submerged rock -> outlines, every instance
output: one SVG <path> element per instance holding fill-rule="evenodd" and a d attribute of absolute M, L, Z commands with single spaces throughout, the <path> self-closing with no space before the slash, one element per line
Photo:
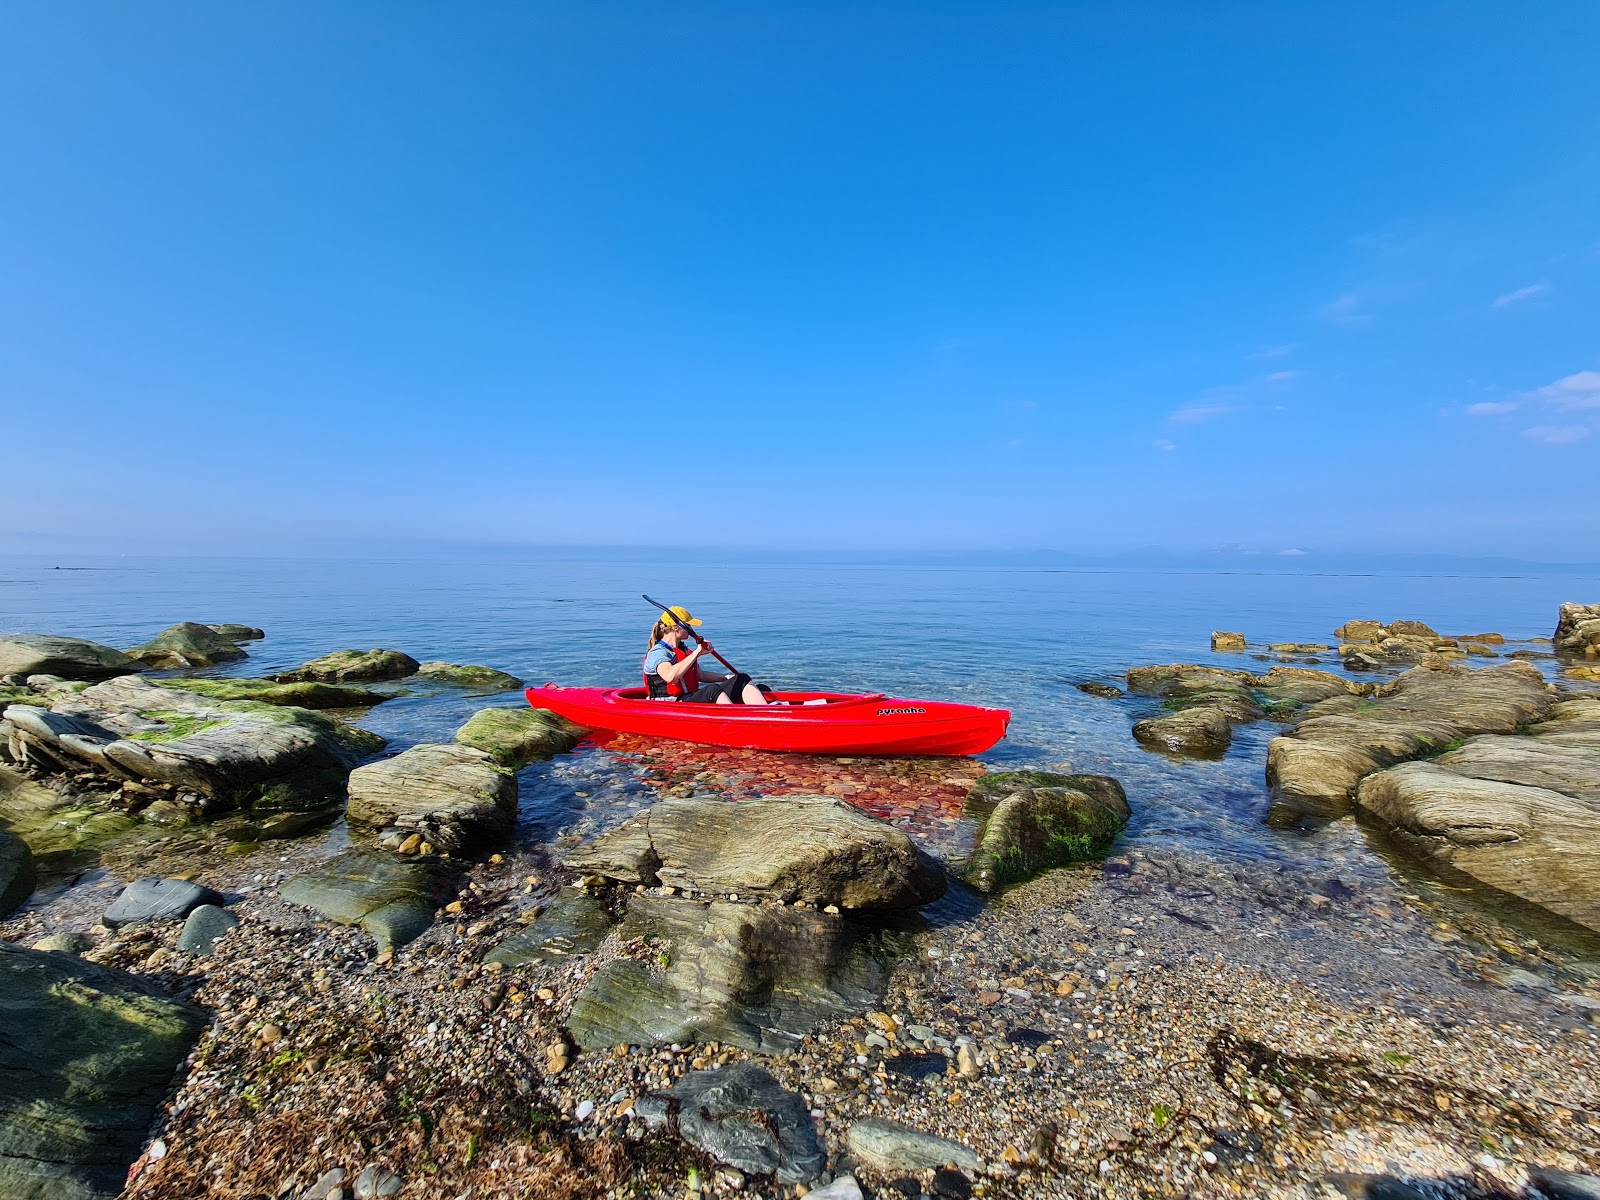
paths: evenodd
<path fill-rule="evenodd" d="M 127 651 L 129 656 L 154 669 L 203 668 L 243 659 L 248 656 L 230 640 L 208 626 L 192 622 L 182 622 L 163 631 L 150 640 Z"/>
<path fill-rule="evenodd" d="M 273 680 L 282 683 L 307 682 L 366 682 L 396 680 L 409 677 L 417 673 L 420 665 L 416 660 L 401 652 L 383 649 L 361 651 L 350 649 L 335 652 L 307 662 L 298 668 L 272 676 Z"/>
<path fill-rule="evenodd" d="M 90 641 L 45 634 L 12 634 L 0 636 L 0 675 L 28 676 L 38 674 L 49 674 L 76 680 L 98 680 L 136 673 L 144 669 L 143 665 L 116 649 Z"/>
<path fill-rule="evenodd" d="M 1600 932 L 1600 700 L 1575 700 L 1556 705 L 1549 718 L 1519 736 L 1480 735 L 1432 761 L 1410 762 L 1368 775 L 1359 783 L 1358 802 L 1363 810 L 1393 828 L 1400 841 L 1438 868 L 1454 870 Z"/>
<path fill-rule="evenodd" d="M 37 882 L 31 849 L 23 839 L 4 829 L 0 829 L 0 916 L 7 914 L 17 907 L 31 895 Z"/>
<path fill-rule="evenodd" d="M 477 691 L 504 691 L 522 687 L 523 681 L 505 672 L 481 665 L 462 665 L 439 661 L 422 662 L 416 673 L 417 677 L 444 684 L 461 687 Z"/>
<path fill-rule="evenodd" d="M 1107 776 L 1067 775 L 1028 772 L 1019 774 L 1018 784 L 1000 799 L 983 824 L 978 846 L 962 873 L 969 884 L 986 893 L 1050 868 L 1102 855 L 1132 815 L 1124 791 L 1119 782 Z M 1009 786 L 998 782 L 1004 776 L 992 776 L 986 783 L 989 796 Z"/>
<path fill-rule="evenodd" d="M 916 907 L 942 897 L 947 885 L 943 870 L 901 831 L 863 815 L 830 798 L 814 795 L 732 802 L 700 797 L 669 800 L 567 854 L 566 866 L 631 883 L 661 884 L 711 893 L 732 893 L 851 909 L 896 909 Z"/>
<path fill-rule="evenodd" d="M 233 623 L 219 623 L 206 626 L 212 631 L 233 642 L 264 639 L 266 635 L 263 630 L 257 627 Z"/>
<path fill-rule="evenodd" d="M 601 898 L 581 888 L 564 888 L 546 910 L 528 927 L 513 933 L 485 956 L 484 961 L 509 966 L 592 952 L 617 923 Z"/>
<path fill-rule="evenodd" d="M 524 708 L 492 708 L 480 710 L 455 733 L 455 742 L 489 753 L 499 764 L 515 771 L 572 749 L 582 737 L 582 730 L 547 710 Z"/>
<path fill-rule="evenodd" d="M 1133 725 L 1133 735 L 1142 745 L 1184 757 L 1205 758 L 1221 758 L 1231 744 L 1232 723 L 1224 712 L 1214 707 L 1201 705 L 1166 716 L 1138 721 Z"/>
<path fill-rule="evenodd" d="M 215 700 L 244 700 L 284 707 L 296 707 L 315 710 L 368 708 L 394 698 L 392 694 L 343 685 L 309 682 L 283 684 L 263 679 L 203 679 L 187 678 L 179 680 L 153 680 L 159 686 L 176 688 Z"/>
<path fill-rule="evenodd" d="M 207 1019 L 198 1009 L 168 999 L 138 977 L 65 954 L 32 951 L 0 942 L 0 1011 L 6 1014 L 0 1044 L 0 1195 L 48 1200 L 109 1200 L 120 1192 L 164 1092 Z"/>
<path fill-rule="evenodd" d="M 1360 779 L 1385 766 L 1437 753 L 1466 737 L 1483 733 L 1506 733 L 1549 716 L 1556 700 L 1537 669 L 1520 662 L 1473 671 L 1462 668 L 1410 670 L 1374 697 L 1338 696 L 1315 704 L 1296 727 L 1269 743 L 1267 781 L 1279 799 L 1316 813 L 1335 816 L 1348 811 Z"/>
<path fill-rule="evenodd" d="M 415 939 L 431 926 L 437 906 L 451 890 L 449 875 L 433 862 L 399 859 L 383 853 L 349 851 L 287 881 L 278 892 L 285 901 L 313 909 L 339 924 L 358 925 L 375 938 L 380 953 L 389 953 Z"/>
<path fill-rule="evenodd" d="M 421 744 L 391 758 L 354 770 L 349 777 L 347 819 L 353 823 L 379 828 L 395 827 L 419 833 L 436 848 L 455 852 L 507 834 L 514 824 L 517 806 L 517 786 L 514 776 L 481 750 L 459 745 Z"/>
<path fill-rule="evenodd" d="M 1087 694 L 1102 698 L 1119 698 L 1124 695 L 1123 690 L 1113 685 L 1090 681 L 1075 684 L 1077 689 Z"/>

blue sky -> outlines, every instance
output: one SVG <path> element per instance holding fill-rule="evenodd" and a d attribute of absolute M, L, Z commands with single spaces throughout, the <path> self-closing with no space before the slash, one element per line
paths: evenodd
<path fill-rule="evenodd" d="M 1209 550 L 1476 554 L 1591 561 L 1600 527 L 1600 101 L 1592 84 L 1600 11 L 1594 4 L 531 4 L 9 5 L 0 19 L 0 381 L 6 440 L 0 549 L 265 550 L 338 542 L 696 543 L 715 548 Z"/>

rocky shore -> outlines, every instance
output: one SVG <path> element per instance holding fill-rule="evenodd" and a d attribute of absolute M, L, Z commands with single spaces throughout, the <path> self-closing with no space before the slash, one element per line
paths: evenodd
<path fill-rule="evenodd" d="M 0 636 L 0 1080 L 0 1195 L 51 1197 L 453 1197 L 1258 1196 L 1578 1196 L 1600 1166 L 1600 938 L 1600 893 L 1600 699 L 1583 675 L 1593 610 L 1564 605 L 1548 661 L 1493 635 L 1446 639 L 1419 622 L 1349 622 L 1329 645 L 1215 635 L 1215 652 L 1264 656 L 1262 674 L 1213 663 L 1132 669 L 1097 702 L 1127 707 L 1137 741 L 1177 763 L 1235 753 L 1234 729 L 1281 725 L 1262 764 L 1284 826 L 1359 819 L 1407 869 L 1511 896 L 1519 910 L 1448 906 L 1401 871 L 1361 878 L 1278 862 L 1270 869 L 1117 838 L 1140 804 L 1115 778 L 1065 771 L 989 772 L 965 761 L 821 760 L 610 743 L 656 795 L 630 817 L 586 837 L 516 837 L 521 774 L 574 749 L 583 731 L 493 694 L 517 683 L 494 668 L 421 662 L 397 650 L 338 651 L 267 679 L 179 674 L 243 661 L 259 628 L 185 621 L 124 652 L 51 634 Z M 360 715 L 418 682 L 487 698 L 452 739 L 389 753 Z"/>

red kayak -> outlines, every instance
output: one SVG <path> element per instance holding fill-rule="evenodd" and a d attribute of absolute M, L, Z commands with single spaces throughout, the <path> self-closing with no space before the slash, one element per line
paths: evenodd
<path fill-rule="evenodd" d="M 648 699 L 644 688 L 566 688 L 550 683 L 524 692 L 532 707 L 552 711 L 582 727 L 737 748 L 833 755 L 972 755 L 987 750 L 1006 734 L 1010 711 L 954 703 L 820 692 L 773 692 L 770 699 L 786 703 L 752 706 Z"/>

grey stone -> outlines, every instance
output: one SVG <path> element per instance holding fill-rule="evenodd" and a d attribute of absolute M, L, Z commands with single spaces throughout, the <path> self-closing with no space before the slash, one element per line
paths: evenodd
<path fill-rule="evenodd" d="M 261 628 L 240 624 L 228 623 L 208 624 L 208 628 L 225 638 L 233 642 L 264 639 L 266 635 Z"/>
<path fill-rule="evenodd" d="M 401 652 L 383 649 L 366 650 L 343 650 L 309 661 L 296 669 L 272 676 L 278 682 L 365 682 L 395 680 L 410 677 L 418 671 L 420 665 L 416 660 Z"/>
<path fill-rule="evenodd" d="M 1573 1172 L 1551 1167 L 1530 1166 L 1528 1170 L 1530 1184 L 1540 1194 L 1552 1200 L 1600 1200 L 1600 1177 L 1590 1174 Z"/>
<path fill-rule="evenodd" d="M 127 651 L 129 656 L 154 669 L 203 668 L 243 659 L 248 656 L 230 640 L 208 626 L 192 622 L 183 622 L 164 630 L 148 641 Z"/>
<path fill-rule="evenodd" d="M 375 1165 L 369 1165 L 358 1175 L 353 1188 L 355 1200 L 380 1200 L 380 1198 L 396 1195 L 401 1191 L 403 1181 L 400 1176 L 386 1168 Z"/>
<path fill-rule="evenodd" d="M 417 832 L 435 847 L 454 852 L 506 835 L 514 824 L 517 806 L 516 778 L 484 751 L 460 745 L 423 744 L 411 748 L 399 755 L 352 771 L 348 781 L 347 819 L 354 824 L 380 828 L 394 826 Z"/>
<path fill-rule="evenodd" d="M 885 1174 L 938 1168 L 952 1163 L 967 1173 L 975 1171 L 981 1166 L 977 1153 L 960 1143 L 880 1118 L 865 1118 L 853 1124 L 846 1136 L 847 1149 L 857 1161 Z"/>
<path fill-rule="evenodd" d="M 199 905 L 220 903 L 222 897 L 213 890 L 188 881 L 173 879 L 147 878 L 129 883 L 102 916 L 102 923 L 111 928 L 143 922 L 183 918 Z"/>
<path fill-rule="evenodd" d="M 583 731 L 544 709 L 524 708 L 492 708 L 481 710 L 456 732 L 454 739 L 457 743 L 485 751 L 503 766 L 516 770 L 571 750 L 581 737 Z"/>
<path fill-rule="evenodd" d="M 120 1192 L 174 1071 L 183 1061 L 207 1018 L 198 1010 L 171 1000 L 137 977 L 64 954 L 36 952 L 0 942 L 0 1080 L 0 1196 L 45 1200 L 109 1200 Z"/>
<path fill-rule="evenodd" d="M 477 665 L 462 665 L 439 661 L 431 661 L 420 664 L 416 677 L 438 683 L 465 688 L 474 691 L 506 691 L 522 687 L 522 681 L 516 677 L 493 668 Z"/>
<path fill-rule="evenodd" d="M 239 920 L 225 909 L 212 904 L 202 904 L 189 913 L 177 943 L 179 949 L 195 954 L 208 955 L 213 951 L 216 942 L 239 925 Z"/>
<path fill-rule="evenodd" d="M 142 664 L 119 651 L 95 642 L 46 634 L 20 634 L 0 635 L 0 674 L 26 676 L 38 674 L 53 674 L 67 679 L 96 680 L 136 673 L 144 669 Z"/>
<path fill-rule="evenodd" d="M 384 853 L 352 851 L 338 856 L 284 883 L 279 894 L 286 901 L 312 908 L 337 923 L 359 925 L 375 938 L 380 953 L 390 952 L 419 936 L 431 926 L 437 907 L 451 890 L 451 876 L 433 863 L 397 859 Z"/>
<path fill-rule="evenodd" d="M 31 895 L 36 883 L 36 876 L 31 849 L 25 841 L 8 831 L 0 829 L 0 917 L 17 907 Z"/>
<path fill-rule="evenodd" d="M 323 1173 L 302 1193 L 302 1200 L 329 1200 L 336 1189 L 340 1189 L 342 1194 L 342 1185 L 347 1173 L 344 1168 L 336 1167 Z"/>
<path fill-rule="evenodd" d="M 678 1105 L 680 1136 L 720 1161 L 746 1172 L 775 1175 L 779 1182 L 788 1185 L 808 1183 L 820 1176 L 826 1165 L 826 1153 L 802 1097 L 783 1088 L 770 1073 L 752 1063 L 740 1062 L 719 1070 L 697 1071 L 685 1076 L 670 1092 Z"/>
<path fill-rule="evenodd" d="M 603 901 L 583 889 L 567 888 L 562 890 L 548 908 L 529 926 L 512 934 L 486 956 L 484 962 L 514 966 L 529 962 L 543 962 L 551 958 L 585 954 L 596 948 L 616 923 Z"/>
<path fill-rule="evenodd" d="M 34 943 L 32 950 L 78 955 L 89 949 L 91 945 L 89 938 L 83 934 L 74 932 L 68 932 L 49 935 Z"/>

